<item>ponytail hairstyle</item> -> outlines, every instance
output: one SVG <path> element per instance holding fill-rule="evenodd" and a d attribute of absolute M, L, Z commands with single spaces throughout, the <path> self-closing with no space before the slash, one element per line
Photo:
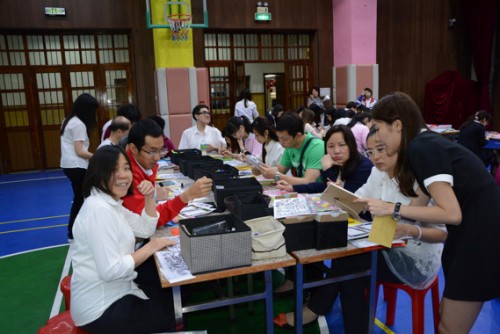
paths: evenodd
<path fill-rule="evenodd" d="M 240 93 L 238 101 L 244 100 L 244 105 L 246 109 L 248 106 L 248 101 L 253 101 L 252 98 L 252 96 L 250 91 L 247 87 L 240 92 Z"/>
<path fill-rule="evenodd" d="M 461 125 L 460 130 L 464 129 L 466 127 L 474 121 L 476 121 L 480 122 L 484 120 L 486 120 L 489 124 L 491 121 L 491 114 L 486 111 L 482 110 L 479 111 L 478 111 L 473 115 L 471 116 Z"/>
<path fill-rule="evenodd" d="M 372 110 L 372 118 L 379 121 L 382 121 L 390 125 L 397 120 L 401 120 L 402 126 L 401 141 L 397 160 L 394 169 L 394 174 L 399 184 L 399 187 L 402 194 L 409 197 L 416 197 L 416 193 L 413 187 L 415 181 L 415 177 L 407 159 L 407 147 L 412 140 L 424 129 L 428 129 L 426 124 L 418 107 L 411 97 L 402 92 L 395 92 L 385 96 L 376 103 Z"/>

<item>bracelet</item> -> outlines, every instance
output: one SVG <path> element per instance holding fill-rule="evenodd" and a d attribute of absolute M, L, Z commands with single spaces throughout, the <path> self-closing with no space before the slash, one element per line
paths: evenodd
<path fill-rule="evenodd" d="M 414 225 L 418 230 L 418 236 L 413 238 L 413 240 L 420 240 L 422 236 L 422 231 L 420 226 L 418 225 Z"/>

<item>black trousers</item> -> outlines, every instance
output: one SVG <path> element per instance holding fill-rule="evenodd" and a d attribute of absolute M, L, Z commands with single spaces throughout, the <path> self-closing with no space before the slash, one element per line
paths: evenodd
<path fill-rule="evenodd" d="M 82 192 L 82 187 L 86 172 L 86 169 L 80 168 L 63 168 L 64 173 L 70 181 L 74 195 L 72 204 L 70 214 L 68 225 L 68 238 L 73 238 L 72 229 L 75 219 L 78 214 L 83 203 L 84 199 Z"/>
<path fill-rule="evenodd" d="M 321 286 L 312 292 L 308 305 L 310 310 L 319 315 L 325 315 L 329 313 L 339 293 L 344 324 L 344 332 L 347 334 L 361 334 L 367 332 L 368 325 L 369 307 L 366 293 L 369 288 L 369 276 L 355 279 Z M 366 270 L 370 267 L 370 258 L 371 254 L 367 253 L 348 257 L 332 261 L 332 269 L 327 275 L 328 278 L 336 277 L 357 272 L 357 271 Z M 381 252 L 378 253 L 377 279 L 392 282 L 400 282 L 392 273 L 389 269 Z"/>
<path fill-rule="evenodd" d="M 170 331 L 175 333 L 175 323 L 172 296 L 171 290 L 161 288 L 161 287 L 153 256 L 152 256 L 136 269 L 138 276 L 135 281 L 148 297 L 148 300 L 144 300 L 132 295 L 127 295 L 116 301 L 103 313 L 101 317 L 92 322 L 80 327 L 89 333 L 118 334 L 129 334 L 156 333 Z"/>

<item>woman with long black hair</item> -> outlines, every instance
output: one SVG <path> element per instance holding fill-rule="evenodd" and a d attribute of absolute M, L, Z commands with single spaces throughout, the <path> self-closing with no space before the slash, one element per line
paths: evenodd
<path fill-rule="evenodd" d="M 94 155 L 88 149 L 90 144 L 89 135 L 96 125 L 96 112 L 99 105 L 98 101 L 90 94 L 84 93 L 79 96 L 74 102 L 71 111 L 67 116 L 63 122 L 60 132 L 61 153 L 60 166 L 70 181 L 74 195 L 68 225 L 68 239 L 73 240 L 72 228 L 76 217 L 83 203 L 82 187 L 89 160 Z"/>

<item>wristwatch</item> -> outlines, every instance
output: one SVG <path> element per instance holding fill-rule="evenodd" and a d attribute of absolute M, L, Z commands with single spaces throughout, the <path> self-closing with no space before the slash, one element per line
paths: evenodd
<path fill-rule="evenodd" d="M 401 202 L 396 202 L 395 205 L 394 210 L 392 214 L 392 218 L 396 221 L 400 221 L 402 217 L 400 213 Z"/>
<path fill-rule="evenodd" d="M 279 181 L 281 177 L 281 173 L 278 171 L 277 171 L 274 177 L 274 178 L 275 181 Z"/>

